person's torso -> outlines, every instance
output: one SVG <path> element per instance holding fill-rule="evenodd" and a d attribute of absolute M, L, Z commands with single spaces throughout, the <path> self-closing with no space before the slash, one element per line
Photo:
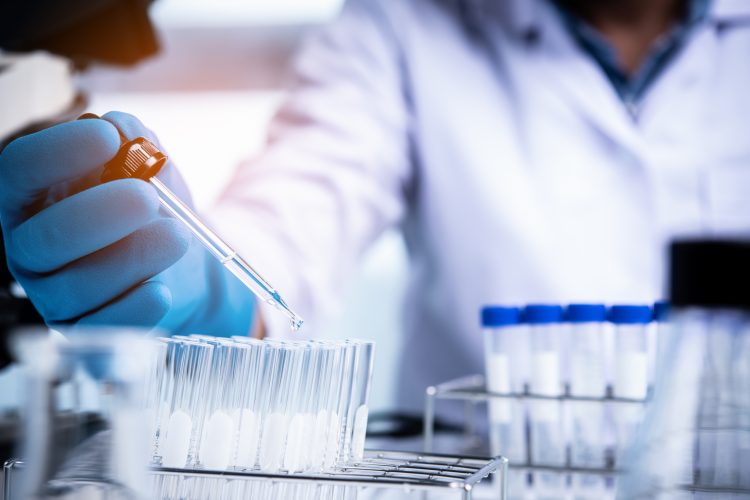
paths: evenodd
<path fill-rule="evenodd" d="M 404 57 L 406 89 L 413 111 L 414 185 L 405 232 L 413 263 L 413 274 L 406 308 L 407 336 L 403 376 L 410 380 L 400 400 L 413 402 L 427 383 L 482 370 L 478 316 L 481 305 L 550 302 L 648 303 L 663 297 L 665 249 L 671 239 L 684 235 L 750 232 L 750 22 L 719 25 L 724 18 L 712 18 L 696 29 L 689 41 L 648 90 L 636 111 L 627 109 L 600 68 L 572 39 L 553 8 L 543 1 L 525 2 L 522 8 L 539 29 L 525 33 L 523 14 L 502 10 L 523 2 L 499 1 L 487 10 L 460 15 L 461 8 L 482 3 L 423 0 L 408 2 L 396 24 Z M 730 1 L 717 3 L 716 8 L 743 7 Z"/>

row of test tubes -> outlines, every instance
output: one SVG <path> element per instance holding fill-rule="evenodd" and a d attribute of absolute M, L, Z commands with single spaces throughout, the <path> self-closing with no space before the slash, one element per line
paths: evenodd
<path fill-rule="evenodd" d="M 341 464 L 362 460 L 368 413 L 368 399 L 372 369 L 374 343 L 356 340 L 334 341 L 304 341 L 260 340 L 244 337 L 222 338 L 194 335 L 158 338 L 147 387 L 145 404 L 150 415 L 151 465 L 164 467 L 221 470 L 257 470 L 268 473 L 297 473 L 326 470 Z"/>
<path fill-rule="evenodd" d="M 567 306 L 544 304 L 535 304 L 522 307 L 485 307 L 481 313 L 484 332 L 487 391 L 514 397 L 491 400 L 489 406 L 490 442 L 493 454 L 501 454 L 509 458 L 511 465 L 590 469 L 607 470 L 621 465 L 623 453 L 634 437 L 643 415 L 644 401 L 648 395 L 652 381 L 657 349 L 657 321 L 666 313 L 665 305 L 631 305 L 575 304 Z M 563 474 L 541 470 L 531 475 L 515 468 L 509 479 L 510 498 L 519 498 L 531 490 L 544 497 L 555 498 L 571 487 L 576 498 L 603 498 L 614 486 L 601 475 L 575 474 L 570 481 Z"/>

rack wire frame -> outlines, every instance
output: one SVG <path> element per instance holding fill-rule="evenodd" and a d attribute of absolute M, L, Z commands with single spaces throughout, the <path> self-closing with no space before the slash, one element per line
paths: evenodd
<path fill-rule="evenodd" d="M 269 481 L 277 483 L 304 483 L 320 485 L 333 485 L 380 489 L 398 489 L 408 492 L 452 491 L 463 500 L 473 500 L 473 492 L 477 485 L 491 474 L 495 475 L 494 487 L 499 500 L 506 500 L 507 459 L 499 456 L 492 458 L 377 450 L 367 450 L 362 461 L 333 469 L 323 473 L 306 474 L 286 473 L 267 473 L 255 470 L 206 470 L 171 468 L 151 468 L 150 475 L 179 476 L 186 479 L 199 478 L 257 481 Z M 8 460 L 4 467 L 5 477 L 4 500 L 19 500 L 12 497 L 12 490 L 14 486 L 14 474 L 25 465 L 21 460 Z"/>
<path fill-rule="evenodd" d="M 425 452 L 433 452 L 435 435 L 434 429 L 436 406 L 438 400 L 454 400 L 465 401 L 465 412 L 464 433 L 468 440 L 476 435 L 476 403 L 499 399 L 543 400 L 596 402 L 604 404 L 611 404 L 644 405 L 649 399 L 636 399 L 616 397 L 609 392 L 602 397 L 576 396 L 566 393 L 556 396 L 539 395 L 527 392 L 521 393 L 494 393 L 486 390 L 484 376 L 480 375 L 470 375 L 448 381 L 444 383 L 428 387 L 425 393 L 425 404 L 423 420 L 424 424 L 423 439 Z M 619 471 L 609 462 L 606 467 L 596 468 L 577 467 L 569 465 L 555 466 L 525 463 L 525 464 L 510 463 L 509 467 L 522 470 L 556 472 L 570 474 L 577 474 L 615 476 Z"/>
<path fill-rule="evenodd" d="M 484 375 L 469 375 L 426 388 L 423 437 L 425 452 L 431 452 L 434 446 L 435 403 L 440 399 L 466 401 L 466 417 L 464 432 L 467 437 L 475 436 L 476 413 L 475 409 L 476 403 L 499 399 L 555 400 L 564 401 L 583 401 L 620 404 L 646 404 L 651 396 L 649 394 L 646 399 L 636 399 L 613 397 L 609 388 L 607 395 L 600 397 L 573 396 L 569 394 L 557 396 L 548 396 L 525 393 L 493 393 L 485 390 Z M 544 472 L 554 472 L 562 474 L 581 474 L 614 477 L 623 472 L 610 464 L 603 468 L 590 468 L 567 465 L 563 466 L 551 466 L 535 464 L 519 464 L 509 463 L 508 467 L 513 469 Z M 715 495 L 750 495 L 750 489 L 694 484 L 684 484 L 674 487 L 678 490 L 699 494 L 704 493 Z"/>

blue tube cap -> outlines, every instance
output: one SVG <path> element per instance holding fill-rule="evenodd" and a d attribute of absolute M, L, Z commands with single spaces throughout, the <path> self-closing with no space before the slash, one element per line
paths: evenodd
<path fill-rule="evenodd" d="M 615 324 L 645 324 L 651 322 L 653 315 L 651 307 L 644 305 L 615 305 L 610 308 L 608 316 L 608 320 Z"/>
<path fill-rule="evenodd" d="M 517 307 L 487 306 L 482 308 L 481 313 L 481 323 L 483 327 L 500 327 L 514 325 L 520 323 L 520 309 Z"/>
<path fill-rule="evenodd" d="M 526 306 L 523 311 L 522 318 L 526 323 L 535 324 L 544 324 L 560 322 L 563 316 L 563 309 L 561 305 L 541 304 L 532 304 Z"/>
<path fill-rule="evenodd" d="M 566 321 L 573 323 L 602 322 L 606 320 L 607 316 L 607 307 L 603 304 L 570 304 L 566 309 L 564 317 Z"/>
<path fill-rule="evenodd" d="M 653 314 L 654 320 L 659 322 L 666 321 L 668 318 L 670 310 L 670 303 L 666 301 L 659 301 L 654 304 L 653 309 Z"/>

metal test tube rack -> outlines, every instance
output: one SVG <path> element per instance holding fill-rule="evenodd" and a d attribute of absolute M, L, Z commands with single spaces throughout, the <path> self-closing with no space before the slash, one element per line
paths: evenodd
<path fill-rule="evenodd" d="M 538 395 L 526 392 L 522 393 L 493 393 L 486 390 L 483 375 L 470 375 L 428 387 L 426 391 L 424 415 L 424 448 L 426 452 L 431 452 L 434 448 L 434 429 L 436 405 L 438 400 L 456 400 L 465 402 L 466 414 L 464 431 L 467 438 L 475 437 L 476 419 L 476 408 L 477 403 L 498 399 L 570 401 L 597 402 L 603 404 L 645 404 L 646 400 L 614 397 L 607 390 L 607 395 L 599 397 L 574 396 L 566 393 L 559 396 L 550 396 Z M 595 468 L 575 467 L 568 464 L 564 466 L 551 466 L 528 463 L 520 464 L 511 462 L 508 467 L 534 471 L 550 471 L 571 474 L 579 474 L 613 476 L 619 473 L 610 459 L 608 465 L 602 468 Z"/>
<path fill-rule="evenodd" d="M 432 492 L 455 493 L 455 499 L 472 500 L 475 487 L 490 474 L 497 476 L 494 486 L 499 500 L 506 500 L 506 490 L 507 459 L 501 457 L 489 458 L 372 450 L 367 450 L 361 462 L 336 468 L 325 473 L 307 474 L 274 474 L 253 470 L 239 471 L 217 470 L 201 470 L 170 468 L 150 468 L 151 475 L 178 476 L 184 479 L 203 478 L 255 481 L 270 481 L 276 483 L 303 483 L 321 485 L 332 485 L 379 489 L 396 489 L 407 492 Z M 5 463 L 4 500 L 21 500 L 13 497 L 15 477 L 24 464 L 19 460 L 10 460 Z"/>
<path fill-rule="evenodd" d="M 424 450 L 430 453 L 434 447 L 434 434 L 435 408 L 438 400 L 451 400 L 466 401 L 466 418 L 464 431 L 467 438 L 475 437 L 476 414 L 475 407 L 478 403 L 499 399 L 579 401 L 598 402 L 605 404 L 645 404 L 648 400 L 612 397 L 609 387 L 606 395 L 601 397 L 585 397 L 573 396 L 567 393 L 560 396 L 545 396 L 526 393 L 493 393 L 486 391 L 483 375 L 471 375 L 426 388 L 424 419 Z M 562 474 L 582 474 L 615 477 L 619 472 L 610 459 L 607 467 L 597 468 L 573 467 L 569 463 L 564 466 L 550 466 L 527 463 L 519 464 L 509 462 L 508 467 L 521 470 L 547 472 L 556 472 Z M 741 488 L 710 486 L 698 484 L 686 484 L 677 486 L 678 490 L 696 493 L 707 493 L 715 495 L 749 495 L 750 490 Z"/>

